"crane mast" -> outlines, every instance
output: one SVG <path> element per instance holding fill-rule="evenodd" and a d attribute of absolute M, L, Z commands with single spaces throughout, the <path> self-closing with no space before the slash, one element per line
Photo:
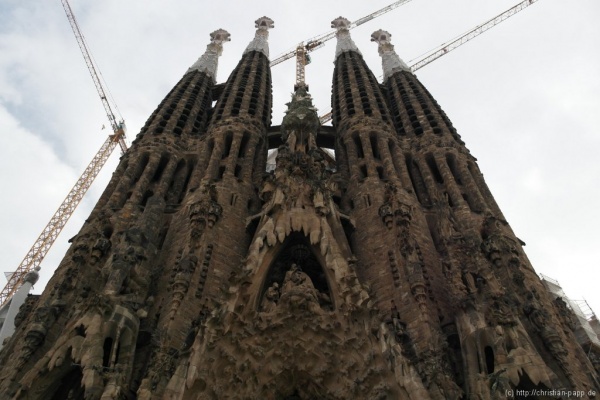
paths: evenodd
<path fill-rule="evenodd" d="M 303 45 L 299 45 L 296 50 L 296 82 L 294 90 L 297 90 L 298 87 L 302 85 L 306 86 L 305 79 L 305 69 L 306 65 L 310 62 L 308 53 Z"/>
<path fill-rule="evenodd" d="M 335 37 L 336 31 L 332 29 L 332 31 L 314 37 L 306 41 L 306 45 L 302 42 L 294 49 L 279 56 L 272 61 L 271 60 L 270 66 L 272 67 L 295 56 L 296 58 L 296 86 L 305 85 L 305 67 L 307 63 L 307 59 L 308 53 L 324 46 L 325 42 Z M 412 0 L 399 0 L 385 7 L 355 21 L 351 23 L 349 28 L 352 29 L 363 24 L 400 6 Z"/>
<path fill-rule="evenodd" d="M 115 148 L 119 145 L 123 154 L 127 149 L 125 130 L 125 125 L 123 119 L 117 120 L 108 99 L 106 90 L 100 78 L 84 39 L 71 8 L 67 0 L 61 0 L 64 9 L 76 39 L 105 110 L 113 132 L 108 137 L 52 217 L 17 268 L 9 277 L 7 283 L 0 293 L 0 308 L 10 299 L 22 283 L 26 274 L 39 266 L 87 191 Z"/>

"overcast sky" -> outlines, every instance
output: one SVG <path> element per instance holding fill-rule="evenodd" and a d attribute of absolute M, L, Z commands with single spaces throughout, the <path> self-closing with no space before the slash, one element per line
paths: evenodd
<path fill-rule="evenodd" d="M 600 231 L 600 155 L 600 3 L 596 0 L 539 0 L 528 8 L 417 72 L 419 78 L 441 105 L 475 157 L 496 200 L 518 237 L 527 243 L 525 250 L 536 271 L 559 281 L 571 299 L 585 299 L 600 315 L 600 293 L 598 282 Z M 59 0 L 2 0 L 0 7 L 0 159 L 0 270 L 14 271 L 109 133 L 108 121 Z M 266 15 L 276 22 L 269 39 L 272 59 L 302 41 L 330 30 L 330 21 L 341 15 L 353 21 L 389 4 L 390 0 L 225 1 L 220 3 L 185 0 L 161 1 L 71 0 L 71 5 L 93 55 L 127 123 L 130 141 L 164 96 L 205 49 L 211 32 L 219 27 L 230 31 L 233 40 L 225 45 L 217 80 L 223 82 L 254 35 L 254 19 Z M 382 69 L 376 45 L 370 42 L 370 33 L 380 28 L 390 31 L 397 52 L 409 64 L 424 53 L 456 37 L 516 4 L 517 0 L 414 0 L 352 31 L 352 35 L 371 69 L 379 76 Z M 119 160 L 116 150 L 42 264 L 42 278 L 34 290 L 39 293 L 65 253 L 68 239 L 76 234 L 107 183 Z M 329 112 L 335 44 L 335 39 L 312 54 L 313 63 L 307 67 L 306 78 L 320 113 Z M 292 60 L 273 68 L 274 124 L 279 124 L 294 84 L 294 66 Z"/>

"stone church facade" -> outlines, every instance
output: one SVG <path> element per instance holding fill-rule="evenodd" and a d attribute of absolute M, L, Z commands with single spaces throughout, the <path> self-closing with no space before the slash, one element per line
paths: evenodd
<path fill-rule="evenodd" d="M 16 318 L 17 331 L 0 352 L 0 398 L 30 400 L 95 399 L 496 399 L 510 397 L 510 390 L 565 390 L 561 395 L 537 398 L 569 398 L 565 391 L 598 392 L 600 365 L 580 348 L 573 335 L 569 312 L 550 299 L 491 194 L 476 163 L 441 107 L 395 52 L 387 31 L 374 32 L 384 67 L 384 84 L 379 84 L 350 37 L 348 20 L 334 19 L 338 39 L 332 90 L 333 126 L 321 126 L 307 87 L 297 87 L 280 126 L 271 125 L 272 92 L 267 38 L 274 21 L 264 17 L 256 21 L 257 32 L 225 84 L 215 84 L 217 61 L 229 33 L 215 30 L 205 53 L 187 72 L 156 109 L 120 163 L 109 184 L 42 295 L 29 298 Z M 268 150 L 277 150 L 275 170 L 266 173 Z"/>

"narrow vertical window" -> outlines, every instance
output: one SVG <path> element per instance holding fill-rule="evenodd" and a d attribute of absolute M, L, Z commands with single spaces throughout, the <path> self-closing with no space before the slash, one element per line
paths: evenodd
<path fill-rule="evenodd" d="M 378 160 L 380 159 L 380 155 L 378 146 L 378 142 L 376 133 L 371 133 L 370 136 L 370 144 L 371 146 L 374 159 Z"/>

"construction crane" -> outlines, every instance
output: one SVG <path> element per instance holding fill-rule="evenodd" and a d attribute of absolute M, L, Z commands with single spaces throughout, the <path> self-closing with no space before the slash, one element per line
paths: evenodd
<path fill-rule="evenodd" d="M 271 61 L 270 66 L 272 67 L 295 56 L 296 58 L 296 80 L 295 87 L 305 85 L 305 67 L 310 61 L 308 53 L 320 48 L 324 46 L 325 42 L 334 38 L 336 34 L 336 30 L 331 31 L 314 37 L 305 42 L 301 42 L 296 48 L 281 55 Z M 370 14 L 351 23 L 349 29 L 352 29 L 372 20 L 377 17 L 395 9 L 407 3 L 412 0 L 399 0 L 381 9 Z"/>
<path fill-rule="evenodd" d="M 108 100 L 106 93 L 108 92 L 103 85 L 87 46 L 83 35 L 80 29 L 70 6 L 67 0 L 61 0 L 64 9 L 89 71 L 106 112 L 108 118 L 114 135 L 114 139 L 119 145 L 123 154 L 127 149 L 125 130 L 125 125 L 122 117 L 118 122 Z M 118 108 L 115 105 L 115 108 L 118 112 Z"/>
<path fill-rule="evenodd" d="M 413 72 L 423 67 L 442 56 L 466 43 L 519 12 L 538 1 L 539 0 L 524 0 L 500 14 L 470 30 L 466 33 L 451 41 L 443 44 L 436 48 L 424 54 L 427 54 L 421 57 L 420 60 L 411 65 L 411 69 Z"/>
<path fill-rule="evenodd" d="M 468 31 L 468 32 L 449 42 L 443 44 L 428 52 L 417 61 L 413 63 L 414 59 L 409 62 L 411 70 L 414 72 L 427 65 L 437 59 L 445 55 L 495 26 L 539 0 L 524 0 L 500 14 Z M 319 117 L 321 124 L 329 122 L 332 118 L 332 111 Z"/>
<path fill-rule="evenodd" d="M 22 283 L 26 274 L 39 266 L 87 191 L 115 148 L 119 145 L 123 154 L 127 149 L 124 120 L 120 117 L 118 121 L 107 97 L 108 90 L 103 85 L 85 41 L 71 8 L 67 0 L 61 0 L 62 4 L 97 90 L 109 120 L 113 132 L 108 137 L 43 230 L 15 271 L 8 278 L 7 284 L 0 293 L 0 308 L 9 300 Z"/>

